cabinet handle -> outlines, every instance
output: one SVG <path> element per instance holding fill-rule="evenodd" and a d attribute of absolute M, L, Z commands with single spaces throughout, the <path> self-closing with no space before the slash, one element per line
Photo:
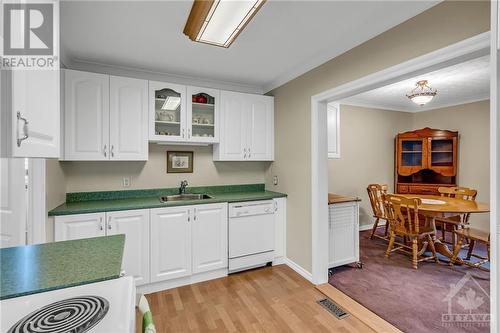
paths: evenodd
<path fill-rule="evenodd" d="M 111 157 L 114 157 L 114 145 L 111 146 L 111 152 L 110 150 L 111 154 Z"/>
<path fill-rule="evenodd" d="M 107 157 L 107 146 L 105 143 L 103 150 L 104 157 Z"/>
<path fill-rule="evenodd" d="M 191 138 L 191 129 L 188 128 L 188 138 Z"/>
<path fill-rule="evenodd" d="M 100 221 L 99 228 L 102 232 L 103 228 L 104 230 L 102 222 L 102 217 L 100 217 Z"/>
<path fill-rule="evenodd" d="M 183 127 L 182 132 L 182 138 L 185 138 L 185 130 Z"/>
<path fill-rule="evenodd" d="M 278 210 L 277 202 L 275 200 L 274 204 L 275 208 L 275 212 L 279 211 Z"/>
<path fill-rule="evenodd" d="M 22 142 L 23 141 L 27 139 L 28 139 L 29 135 L 28 130 L 28 123 L 29 123 L 26 118 L 22 117 L 20 111 L 17 111 L 17 130 L 16 128 L 17 134 L 17 146 L 20 147 Z M 24 122 L 23 127 L 23 137 L 19 138 L 19 122 L 20 120 Z"/>
<path fill-rule="evenodd" d="M 251 152 L 249 147 L 248 149 L 248 158 L 252 157 L 251 156 Z"/>
<path fill-rule="evenodd" d="M 108 229 L 111 230 L 112 230 L 111 219 L 111 215 L 108 219 Z"/>
<path fill-rule="evenodd" d="M 188 217 L 187 221 L 190 222 L 190 213 L 188 210 Z"/>
<path fill-rule="evenodd" d="M 194 220 L 195 222 L 197 218 L 196 215 L 196 209 L 194 209 Z"/>
<path fill-rule="evenodd" d="M 247 155 L 246 152 L 246 148 L 243 149 L 244 154 L 244 158 L 245 160 Z"/>

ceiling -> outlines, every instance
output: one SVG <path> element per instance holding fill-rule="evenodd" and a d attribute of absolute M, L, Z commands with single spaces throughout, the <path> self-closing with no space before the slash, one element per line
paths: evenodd
<path fill-rule="evenodd" d="M 79 63 L 94 63 L 169 74 L 215 80 L 222 82 L 249 86 L 263 93 L 290 80 L 422 12 L 440 1 L 278 1 L 268 0 L 229 49 L 191 42 L 182 32 L 193 1 L 61 1 L 61 44 L 63 61 Z"/>
<path fill-rule="evenodd" d="M 406 80 L 376 89 L 342 100 L 341 103 L 345 104 L 389 110 L 409 112 L 415 112 L 424 111 L 489 99 L 490 79 L 489 56 L 484 56 L 475 59 Z M 433 88 L 437 89 L 437 95 L 429 103 L 422 107 L 417 105 L 407 98 L 406 94 L 414 88 L 416 82 L 423 79 L 428 80 L 428 85 Z"/>

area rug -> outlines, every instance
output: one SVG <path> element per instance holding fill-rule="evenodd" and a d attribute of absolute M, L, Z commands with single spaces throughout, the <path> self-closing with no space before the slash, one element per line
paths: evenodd
<path fill-rule="evenodd" d="M 344 266 L 333 269 L 329 283 L 404 332 L 489 332 L 489 290 L 490 284 L 489 273 L 466 266 L 450 266 L 446 263 L 420 262 L 417 270 L 413 270 L 409 256 L 398 252 L 393 252 L 388 260 L 384 255 L 388 244 L 380 239 L 369 240 L 370 231 L 360 232 L 360 259 L 364 265 L 362 269 L 349 266 Z M 485 253 L 486 249 L 476 244 L 477 252 Z"/>

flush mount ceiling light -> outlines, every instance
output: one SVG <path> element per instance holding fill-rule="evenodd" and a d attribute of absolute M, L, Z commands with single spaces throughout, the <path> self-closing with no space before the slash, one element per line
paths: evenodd
<path fill-rule="evenodd" d="M 406 96 L 416 104 L 422 106 L 431 101 L 437 93 L 437 90 L 432 88 L 428 86 L 428 81 L 426 80 L 421 80 L 416 83 L 416 87 L 409 93 Z"/>
<path fill-rule="evenodd" d="M 237 1 L 233 0 L 195 0 L 191 9 L 191 11 L 184 29 L 184 34 L 188 36 L 192 41 L 200 42 L 222 47 L 228 48 L 262 6 L 266 0 L 252 0 L 254 1 L 241 0 Z"/>
<path fill-rule="evenodd" d="M 172 96 L 167 96 L 161 108 L 161 110 L 175 111 L 179 106 L 181 102 L 181 98 L 180 97 Z"/>

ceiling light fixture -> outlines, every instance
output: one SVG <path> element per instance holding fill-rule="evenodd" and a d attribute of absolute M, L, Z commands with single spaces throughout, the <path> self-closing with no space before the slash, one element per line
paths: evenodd
<path fill-rule="evenodd" d="M 231 0 L 195 0 L 183 32 L 193 41 L 204 43 L 227 48 L 232 44 L 237 37 L 265 2 L 265 0 L 254 0 L 250 1 L 244 0 L 237 1 Z"/>
<path fill-rule="evenodd" d="M 167 96 L 161 108 L 161 110 L 175 111 L 179 106 L 181 102 L 181 98 L 176 96 Z"/>
<path fill-rule="evenodd" d="M 432 100 L 437 93 L 437 90 L 432 88 L 428 86 L 428 81 L 426 80 L 421 80 L 416 83 L 416 87 L 410 92 L 406 95 L 406 96 L 416 104 L 422 106 L 426 104 Z"/>

